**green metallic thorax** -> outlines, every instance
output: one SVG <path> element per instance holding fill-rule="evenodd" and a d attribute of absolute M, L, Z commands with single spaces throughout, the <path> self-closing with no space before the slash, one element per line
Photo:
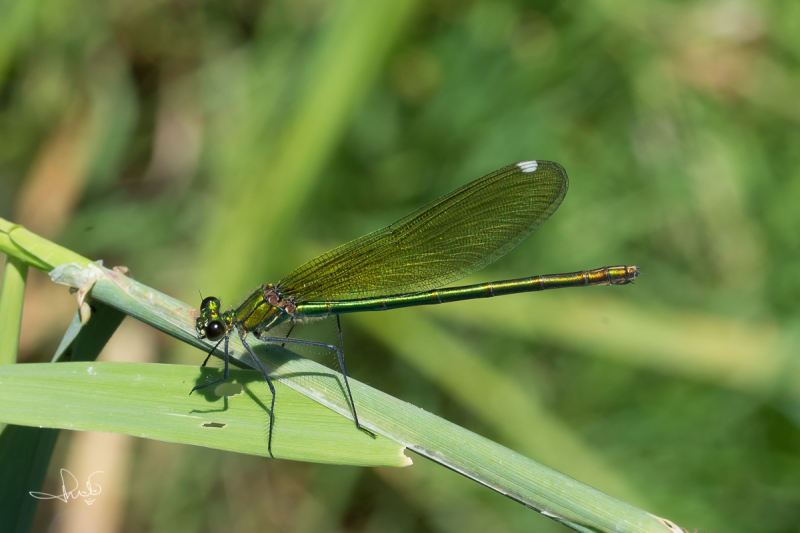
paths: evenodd
<path fill-rule="evenodd" d="M 225 313 L 235 325 L 244 331 L 266 331 L 292 317 L 286 310 L 286 303 L 277 299 L 273 284 L 268 284 L 261 287 L 255 291 L 240 305 L 235 309 Z"/>

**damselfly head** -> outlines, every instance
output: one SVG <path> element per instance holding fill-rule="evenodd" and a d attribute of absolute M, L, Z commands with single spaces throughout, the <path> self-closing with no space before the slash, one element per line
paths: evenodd
<path fill-rule="evenodd" d="M 226 328 L 220 316 L 220 301 L 215 297 L 207 297 L 202 300 L 200 311 L 200 315 L 196 320 L 196 329 L 200 338 L 206 338 L 212 341 L 219 340 L 226 332 Z"/>

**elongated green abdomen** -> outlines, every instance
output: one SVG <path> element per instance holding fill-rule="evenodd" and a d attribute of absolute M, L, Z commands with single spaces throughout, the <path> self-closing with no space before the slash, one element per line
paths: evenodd
<path fill-rule="evenodd" d="M 412 294 L 352 300 L 324 302 L 307 302 L 296 306 L 295 318 L 316 317 L 354 312 L 384 310 L 421 305 L 428 305 L 480 298 L 485 298 L 509 294 L 538 291 L 559 288 L 598 285 L 619 285 L 631 283 L 639 274 L 636 266 L 614 266 L 579 272 L 539 276 L 458 287 L 439 289 Z"/>

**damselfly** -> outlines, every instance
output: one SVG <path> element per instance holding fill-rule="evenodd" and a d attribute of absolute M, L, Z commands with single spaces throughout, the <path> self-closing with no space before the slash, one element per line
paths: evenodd
<path fill-rule="evenodd" d="M 414 212 L 391 225 L 338 247 L 297 268 L 276 284 L 264 284 L 236 308 L 222 312 L 219 299 L 211 296 L 203 299 L 196 325 L 199 336 L 217 342 L 202 366 L 220 343 L 224 341 L 224 369 L 222 377 L 193 388 L 192 392 L 227 379 L 229 367 L 229 338 L 235 332 L 267 382 L 272 393 L 268 447 L 270 455 L 274 420 L 275 390 L 270 377 L 246 340 L 248 333 L 267 343 L 292 343 L 319 347 L 336 352 L 356 426 L 369 433 L 359 422 L 346 372 L 339 315 L 354 312 L 384 310 L 410 306 L 426 305 L 556 288 L 598 285 L 622 285 L 632 282 L 639 273 L 636 266 L 616 266 L 563 274 L 548 275 L 448 288 L 443 287 L 480 269 L 507 253 L 545 221 L 559 206 L 567 191 L 568 177 L 563 167 L 555 162 L 530 160 L 507 166 L 472 182 Z M 268 335 L 279 324 L 336 315 L 340 346 L 314 341 Z"/>

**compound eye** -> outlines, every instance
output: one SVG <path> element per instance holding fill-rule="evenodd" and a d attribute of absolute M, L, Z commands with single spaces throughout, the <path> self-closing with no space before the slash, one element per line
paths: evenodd
<path fill-rule="evenodd" d="M 216 297 L 211 296 L 204 298 L 201 304 L 201 310 L 209 309 L 213 307 L 218 309 L 220 306 L 220 301 Z"/>
<path fill-rule="evenodd" d="M 206 326 L 205 331 L 206 337 L 211 341 L 215 341 L 220 339 L 225 333 L 225 329 L 222 323 L 217 320 L 212 321 Z"/>

